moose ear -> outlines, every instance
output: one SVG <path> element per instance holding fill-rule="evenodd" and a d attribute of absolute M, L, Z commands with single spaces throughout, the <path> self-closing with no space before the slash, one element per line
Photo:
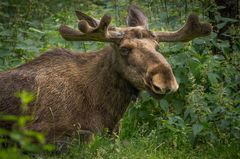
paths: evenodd
<path fill-rule="evenodd" d="M 133 5 L 131 5 L 130 7 L 129 5 L 128 11 L 128 15 L 126 21 L 127 21 L 127 25 L 131 27 L 140 26 L 142 26 L 146 28 L 147 30 L 148 28 L 148 19 L 144 14 L 137 6 Z"/>

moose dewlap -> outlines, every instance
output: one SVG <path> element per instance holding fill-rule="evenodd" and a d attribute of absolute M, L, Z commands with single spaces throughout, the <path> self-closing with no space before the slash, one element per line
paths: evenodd
<path fill-rule="evenodd" d="M 64 49 L 56 49 L 49 51 L 29 62 L 11 70 L 0 73 L 0 113 L 20 115 L 20 100 L 13 94 L 22 90 L 33 92 L 35 96 L 34 101 L 31 102 L 27 113 L 32 115 L 34 118 L 33 122 L 28 123 L 27 127 L 34 130 L 46 133 L 49 142 L 64 140 L 66 136 L 85 135 L 89 135 L 100 132 L 106 128 L 112 133 L 118 130 L 118 124 L 129 104 L 133 100 L 137 97 L 140 91 L 145 90 L 155 97 L 160 97 L 165 94 L 171 92 L 175 92 L 179 87 L 171 67 L 164 57 L 155 49 L 158 47 L 158 42 L 185 42 L 193 39 L 197 37 L 209 35 L 212 29 L 211 25 L 207 23 L 200 23 L 198 18 L 195 14 L 190 15 L 186 23 L 180 30 L 173 32 L 153 32 L 148 29 L 147 18 L 142 11 L 135 6 L 130 6 L 128 12 L 127 23 L 128 27 L 122 28 L 110 26 L 111 17 L 107 15 L 103 16 L 100 21 L 78 11 L 76 13 L 79 20 L 78 31 L 62 24 L 59 30 L 63 38 L 70 41 L 96 41 L 109 42 L 111 46 L 108 46 L 99 51 L 83 54 L 76 54 Z M 6 123 L 0 122 L 0 126 L 7 128 L 11 127 L 11 123 Z"/>

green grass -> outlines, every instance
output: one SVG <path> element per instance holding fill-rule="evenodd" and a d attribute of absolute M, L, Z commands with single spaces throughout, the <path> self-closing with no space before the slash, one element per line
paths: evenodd
<path fill-rule="evenodd" d="M 57 158 L 66 159 L 229 159 L 235 159 L 240 158 L 239 144 L 234 143 L 227 145 L 223 145 L 213 146 L 204 144 L 193 148 L 190 143 L 185 143 L 181 144 L 172 142 L 158 142 L 152 138 L 146 137 L 140 137 L 121 140 L 117 139 L 113 141 L 109 138 L 102 137 L 98 136 L 95 140 L 89 144 L 79 144 L 75 143 L 69 148 L 68 152 L 58 155 L 55 154 L 51 155 L 43 155 L 42 158 L 57 159 Z"/>
<path fill-rule="evenodd" d="M 154 136 L 141 136 L 128 138 L 124 139 L 116 138 L 114 139 L 109 137 L 101 136 L 96 136 L 94 140 L 87 144 L 80 143 L 77 139 L 66 149 L 64 149 L 62 153 L 54 153 L 56 152 L 41 154 L 34 154 L 36 155 L 26 154 L 24 155 L 14 148 L 10 149 L 7 151 L 0 151 L 0 159 L 36 159 L 100 159 L 236 159 L 240 158 L 240 146 L 237 141 L 226 144 L 210 145 L 212 144 L 202 144 L 194 147 L 181 135 L 174 136 L 179 138 L 176 142 L 176 140 L 169 141 L 170 133 L 168 138 L 164 142 L 164 138 L 158 139 Z"/>

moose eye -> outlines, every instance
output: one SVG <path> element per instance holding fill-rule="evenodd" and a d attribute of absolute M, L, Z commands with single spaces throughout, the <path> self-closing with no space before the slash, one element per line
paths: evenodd
<path fill-rule="evenodd" d="M 123 56 L 126 56 L 130 54 L 132 50 L 131 48 L 122 47 L 120 50 L 120 54 Z"/>

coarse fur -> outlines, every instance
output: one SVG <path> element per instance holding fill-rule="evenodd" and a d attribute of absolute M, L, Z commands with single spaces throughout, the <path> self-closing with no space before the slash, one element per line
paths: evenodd
<path fill-rule="evenodd" d="M 20 112 L 20 101 L 13 94 L 19 91 L 24 90 L 35 92 L 35 102 L 31 104 L 29 112 L 34 115 L 34 120 L 29 126 L 34 130 L 42 132 L 49 132 L 49 138 L 56 140 L 66 134 L 70 135 L 77 130 L 89 130 L 92 132 L 99 132 L 104 128 L 108 128 L 112 132 L 125 111 L 130 101 L 136 97 L 139 91 L 130 85 L 129 82 L 122 78 L 116 70 L 111 56 L 113 51 L 112 47 L 110 46 L 98 52 L 82 54 L 75 54 L 63 49 L 57 49 L 47 52 L 36 59 L 15 69 L 0 74 L 0 83 L 6 83 L 6 85 L 0 84 L 1 95 L 0 98 L 0 112 L 10 113 L 18 115 Z"/>

